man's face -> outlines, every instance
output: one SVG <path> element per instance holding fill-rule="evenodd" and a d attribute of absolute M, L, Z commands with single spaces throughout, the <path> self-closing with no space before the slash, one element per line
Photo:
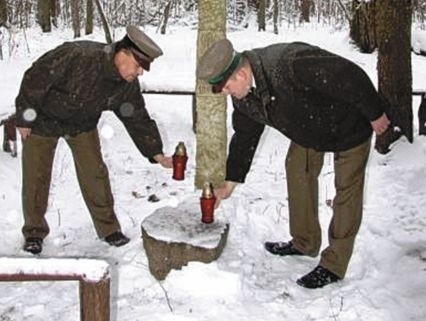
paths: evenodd
<path fill-rule="evenodd" d="M 116 66 L 120 75 L 124 79 L 129 83 L 133 81 L 139 76 L 143 74 L 143 69 L 136 60 L 131 52 L 121 51 L 116 55 Z"/>
<path fill-rule="evenodd" d="M 244 69 L 240 69 L 233 74 L 227 81 L 223 87 L 221 94 L 226 95 L 230 95 L 238 99 L 243 99 L 248 93 L 251 87 L 252 79 L 252 75 L 245 70 Z"/>

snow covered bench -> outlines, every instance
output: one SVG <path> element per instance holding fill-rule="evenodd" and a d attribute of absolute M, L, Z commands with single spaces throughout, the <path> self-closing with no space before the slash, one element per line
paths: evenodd
<path fill-rule="evenodd" d="M 17 282 L 28 281 L 79 281 L 80 301 L 80 321 L 110 321 L 110 279 L 109 266 L 107 262 L 101 260 L 89 259 L 65 258 L 48 258 L 44 259 L 36 258 L 18 258 L 2 257 L 0 260 L 0 282 L 11 281 Z"/>

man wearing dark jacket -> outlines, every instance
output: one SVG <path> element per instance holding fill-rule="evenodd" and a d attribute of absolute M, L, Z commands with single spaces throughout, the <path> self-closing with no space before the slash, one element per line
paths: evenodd
<path fill-rule="evenodd" d="M 225 39 L 213 44 L 201 57 L 196 76 L 211 83 L 213 92 L 231 95 L 234 107 L 233 116 L 234 133 L 229 148 L 225 183 L 215 190 L 218 205 L 221 200 L 229 197 L 238 183 L 243 183 L 251 165 L 254 154 L 265 125 L 275 128 L 291 140 L 286 159 L 286 166 L 291 240 L 287 242 L 265 242 L 265 249 L 275 255 L 297 255 L 318 256 L 321 244 L 321 230 L 318 217 L 318 179 L 322 166 L 325 152 L 334 152 L 335 183 L 336 193 L 333 203 L 333 215 L 329 228 L 329 246 L 322 251 L 319 265 L 309 273 L 297 280 L 299 285 L 309 288 L 319 288 L 344 278 L 353 249 L 355 238 L 361 222 L 365 171 L 369 153 L 372 131 L 379 135 L 387 129 L 390 123 L 384 111 L 386 106 L 380 98 L 369 78 L 361 68 L 344 58 L 317 47 L 302 42 L 276 44 L 240 53 L 235 51 L 231 43 Z"/>
<path fill-rule="evenodd" d="M 22 230 L 25 239 L 24 250 L 36 254 L 41 252 L 43 240 L 49 233 L 49 227 L 45 218 L 47 207 L 53 160 L 59 138 L 64 138 L 72 152 L 80 188 L 94 224 L 98 236 L 113 246 L 122 246 L 130 241 L 123 233 L 114 210 L 114 205 L 107 168 L 103 160 L 97 128 L 97 124 L 103 111 L 110 110 L 121 120 L 141 154 L 151 161 L 160 163 L 164 167 L 169 169 L 172 165 L 171 157 L 163 155 L 161 137 L 155 122 L 147 113 L 137 77 L 150 69 L 151 62 L 163 53 L 161 49 L 144 33 L 134 26 L 128 26 L 125 38 L 110 45 L 89 41 L 67 42 L 48 52 L 36 61 L 25 73 L 16 102 L 17 128 L 23 139 L 22 162 L 23 177 L 22 196 L 24 223 Z"/>

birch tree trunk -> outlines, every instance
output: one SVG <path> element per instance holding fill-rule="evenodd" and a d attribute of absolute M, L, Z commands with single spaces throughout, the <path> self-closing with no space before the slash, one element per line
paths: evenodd
<path fill-rule="evenodd" d="M 196 84 L 196 162 L 195 186 L 200 189 L 207 180 L 217 187 L 224 181 L 225 174 L 227 138 L 226 123 L 226 98 L 221 95 L 211 93 L 211 86 L 205 82 L 197 79 Z M 199 0 L 199 26 L 197 38 L 197 62 L 209 46 L 216 41 L 225 38 L 226 34 L 226 0 Z"/>
<path fill-rule="evenodd" d="M 411 143 L 413 139 L 412 91 L 411 48 L 411 29 L 412 5 L 410 0 L 400 0 L 396 1 L 382 0 L 377 0 L 377 6 L 378 46 L 378 66 L 379 92 L 390 104 L 390 109 L 387 113 L 391 120 L 393 128 L 397 127 L 397 130 L 389 130 L 384 134 L 377 137 L 375 147 L 380 153 L 388 153 L 390 144 L 404 134 Z"/>

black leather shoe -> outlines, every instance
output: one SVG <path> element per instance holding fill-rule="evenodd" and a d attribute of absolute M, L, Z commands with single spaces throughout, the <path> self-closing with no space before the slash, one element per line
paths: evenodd
<path fill-rule="evenodd" d="M 105 237 L 105 241 L 110 245 L 118 247 L 122 246 L 126 244 L 131 240 L 122 233 L 123 232 L 117 231 Z"/>
<path fill-rule="evenodd" d="M 285 256 L 288 255 L 304 255 L 303 253 L 296 249 L 291 241 L 287 242 L 266 242 L 264 245 L 266 250 L 271 253 L 275 255 Z"/>
<path fill-rule="evenodd" d="M 30 238 L 26 238 L 24 246 L 23 245 L 23 250 L 29 252 L 33 254 L 37 254 L 41 252 L 42 250 L 42 245 L 43 241 L 41 238 L 35 237 L 28 237 Z"/>
<path fill-rule="evenodd" d="M 321 266 L 317 266 L 314 270 L 300 278 L 295 282 L 299 285 L 311 289 L 320 288 L 332 283 L 339 281 L 341 278 L 332 272 L 325 268 Z"/>

